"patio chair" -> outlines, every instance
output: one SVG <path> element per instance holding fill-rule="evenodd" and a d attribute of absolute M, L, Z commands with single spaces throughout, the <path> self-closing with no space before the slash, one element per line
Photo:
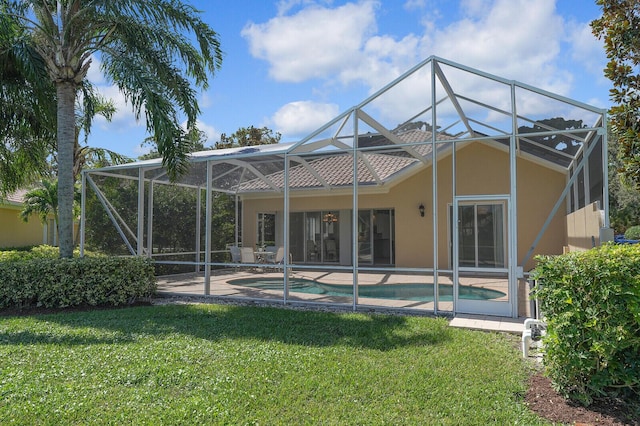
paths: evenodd
<path fill-rule="evenodd" d="M 268 259 L 270 263 L 275 264 L 279 264 L 283 263 L 284 259 L 284 247 L 281 246 L 276 249 L 275 256 L 274 256 Z"/>
<path fill-rule="evenodd" d="M 241 249 L 237 246 L 230 246 L 229 249 L 231 257 L 231 262 L 234 263 L 240 263 L 241 261 Z"/>
<path fill-rule="evenodd" d="M 241 263 L 245 263 L 250 264 L 256 263 L 255 261 L 255 257 L 253 248 L 249 247 L 243 247 L 240 249 L 241 253 Z"/>

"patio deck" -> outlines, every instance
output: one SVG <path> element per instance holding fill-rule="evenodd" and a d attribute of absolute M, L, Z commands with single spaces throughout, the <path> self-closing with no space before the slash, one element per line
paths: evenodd
<path fill-rule="evenodd" d="M 280 280 L 284 278 L 282 272 L 278 272 L 227 269 L 220 271 L 215 271 L 211 274 L 209 295 L 204 295 L 204 273 L 192 273 L 158 277 L 158 294 L 164 297 L 179 296 L 185 297 L 224 298 L 246 301 L 259 301 L 284 304 L 283 290 L 269 290 L 253 288 L 228 283 L 238 279 L 251 279 Z M 438 305 L 438 314 L 451 315 L 450 326 L 455 327 L 488 331 L 494 331 L 521 334 L 524 329 L 524 318 L 507 318 L 484 315 L 476 315 L 464 314 L 452 315 L 453 305 L 451 301 L 439 300 Z M 355 310 L 360 312 L 385 311 L 405 312 L 420 315 L 432 315 L 434 311 L 434 302 L 359 297 Z M 290 292 L 286 304 L 329 306 L 346 311 L 353 311 L 353 297 L 333 296 L 321 294 Z M 424 276 L 393 274 L 373 274 L 360 273 L 357 278 L 360 286 L 381 284 L 424 282 Z M 315 280 L 322 277 L 322 283 L 341 284 L 352 284 L 352 277 L 350 273 L 323 271 L 296 271 L 289 278 Z M 489 278 L 468 277 L 460 279 L 464 285 L 500 290 L 506 284 L 499 280 Z M 440 284 L 451 284 L 451 278 L 446 276 L 438 279 Z"/>

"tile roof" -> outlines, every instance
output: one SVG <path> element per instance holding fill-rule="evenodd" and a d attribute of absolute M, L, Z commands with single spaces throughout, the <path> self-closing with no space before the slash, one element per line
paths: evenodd
<path fill-rule="evenodd" d="M 3 202 L 5 203 L 18 204 L 23 204 L 24 200 L 24 197 L 27 192 L 27 190 L 25 189 L 21 189 L 9 194 L 8 193 L 4 199 L 0 199 L 0 201 L 5 201 Z"/>
<path fill-rule="evenodd" d="M 349 153 L 332 154 L 324 155 L 308 160 L 307 164 L 300 163 L 289 169 L 289 189 L 311 189 L 329 186 L 334 187 L 348 187 L 353 185 L 353 156 Z M 407 148 L 397 148 L 392 151 L 383 152 L 365 151 L 359 152 L 357 164 L 357 174 L 359 185 L 372 185 L 386 183 L 395 176 L 412 166 L 423 163 L 418 157 L 429 158 L 432 150 L 430 143 Z M 284 170 L 266 175 L 266 179 L 256 178 L 241 183 L 237 188 L 239 192 L 257 192 L 273 190 L 269 182 L 278 188 L 282 189 L 284 185 Z M 413 129 L 397 135 L 404 142 L 408 143 L 431 142 L 431 132 L 417 129 Z M 359 146 L 364 148 L 373 147 L 391 147 L 395 146 L 388 139 L 380 135 L 368 135 L 360 137 Z M 438 134 L 438 140 L 447 140 L 452 137 Z"/>
<path fill-rule="evenodd" d="M 320 179 L 315 176 L 306 165 L 300 164 L 291 168 L 289 172 L 289 187 L 295 189 L 319 188 L 328 185 L 334 187 L 341 187 L 353 185 L 353 157 L 350 153 L 317 158 L 307 164 L 313 169 Z M 376 184 L 380 180 L 384 182 L 396 173 L 419 161 L 408 157 L 368 153 L 363 153 L 357 163 L 357 172 L 359 184 L 364 185 Z M 240 185 L 239 190 L 245 192 L 271 190 L 270 186 L 262 179 L 255 178 Z M 284 186 L 284 172 L 280 171 L 267 176 L 267 179 L 279 188 Z M 372 167 L 366 166 L 365 161 Z"/>

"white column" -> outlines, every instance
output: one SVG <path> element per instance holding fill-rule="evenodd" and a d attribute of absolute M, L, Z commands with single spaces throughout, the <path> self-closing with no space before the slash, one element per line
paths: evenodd
<path fill-rule="evenodd" d="M 148 212 L 147 217 L 148 215 L 147 234 L 147 257 L 152 258 L 153 247 L 152 243 L 153 239 L 153 211 L 154 189 L 154 182 L 155 181 L 151 180 L 149 186 L 149 193 L 148 206 L 147 208 Z"/>
<path fill-rule="evenodd" d="M 144 174 L 145 172 L 143 168 L 139 168 L 138 185 L 138 210 L 137 239 L 137 255 L 142 257 L 144 250 L 144 239 L 143 241 L 144 233 Z"/>
<path fill-rule="evenodd" d="M 211 222 L 212 208 L 211 203 L 212 181 L 212 166 L 211 162 L 207 161 L 206 166 L 207 167 L 206 171 L 207 183 L 206 188 L 205 231 L 206 232 L 205 239 L 205 269 L 204 292 L 205 296 L 210 294 L 211 263 Z"/>
<path fill-rule="evenodd" d="M 86 207 L 86 173 L 83 171 L 81 174 L 81 204 L 80 227 L 80 257 L 84 257 L 85 233 Z M 47 224 L 44 228 L 44 237 L 46 243 L 47 235 L 48 220 Z"/>

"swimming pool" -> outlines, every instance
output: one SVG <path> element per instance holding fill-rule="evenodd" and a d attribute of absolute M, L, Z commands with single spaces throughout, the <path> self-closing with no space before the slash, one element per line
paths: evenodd
<path fill-rule="evenodd" d="M 358 297 L 407 300 L 428 302 L 433 300 L 433 285 L 421 283 L 400 283 L 394 284 L 360 285 L 358 289 Z M 332 296 L 353 297 L 353 285 L 329 284 L 307 279 L 293 278 L 289 280 L 289 291 L 294 292 Z M 503 292 L 491 289 L 469 286 L 459 285 L 459 295 L 460 299 L 481 300 L 488 300 L 495 299 L 505 296 Z M 228 281 L 229 284 L 265 290 L 283 290 L 283 283 L 281 279 L 245 278 Z M 439 301 L 453 301 L 453 286 L 449 284 L 439 284 Z"/>

